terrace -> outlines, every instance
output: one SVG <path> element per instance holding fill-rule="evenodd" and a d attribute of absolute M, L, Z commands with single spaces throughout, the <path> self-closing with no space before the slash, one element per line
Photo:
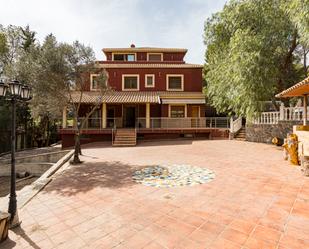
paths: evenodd
<path fill-rule="evenodd" d="M 301 174 L 299 169 L 282 160 L 282 151 L 271 145 L 244 142 L 220 140 L 206 141 L 179 140 L 160 142 L 145 142 L 136 147 L 126 148 L 115 148 L 101 144 L 95 144 L 84 147 L 82 159 L 85 163 L 81 165 L 65 165 L 62 171 L 54 177 L 50 184 L 30 201 L 19 213 L 22 221 L 21 229 L 10 232 L 10 239 L 0 246 L 4 249 L 13 248 L 160 248 L 206 248 L 210 249 L 235 248 L 308 248 L 309 219 L 308 212 L 308 182 Z M 133 173 L 146 167 L 157 165 L 161 166 L 168 165 L 175 168 L 184 165 L 213 172 L 215 176 L 212 180 L 205 183 L 186 186 L 150 186 L 134 181 Z"/>

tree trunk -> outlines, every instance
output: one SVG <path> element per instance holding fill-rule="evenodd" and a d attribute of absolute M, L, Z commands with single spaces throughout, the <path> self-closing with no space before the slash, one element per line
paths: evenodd
<path fill-rule="evenodd" d="M 47 118 L 47 122 L 46 127 L 47 125 L 46 130 L 46 146 L 49 146 L 50 134 L 50 121 L 48 116 Z"/>
<path fill-rule="evenodd" d="M 279 107 L 277 103 L 276 102 L 277 99 L 274 99 L 273 97 L 272 102 L 272 103 L 276 111 L 279 111 Z"/>
<path fill-rule="evenodd" d="M 82 155 L 81 146 L 80 141 L 80 137 L 79 139 L 79 155 Z"/>
<path fill-rule="evenodd" d="M 79 155 L 81 151 L 80 144 L 80 135 L 79 130 L 75 135 L 75 144 L 74 153 L 73 164 L 80 164 L 81 162 L 79 158 Z"/>
<path fill-rule="evenodd" d="M 308 72 L 306 71 L 308 71 L 307 64 L 307 55 L 309 51 L 309 49 L 307 52 L 306 50 L 304 47 L 303 52 L 304 50 L 303 60 L 304 72 L 307 77 Z"/>
<path fill-rule="evenodd" d="M 281 66 L 280 67 L 281 74 L 282 74 L 277 83 L 277 87 L 279 92 L 283 91 L 286 87 L 285 81 L 287 76 L 289 72 L 290 67 L 293 61 L 293 53 L 298 45 L 298 44 L 297 40 L 298 36 L 297 30 L 295 30 L 293 36 L 293 40 L 291 41 L 291 45 L 288 52 L 287 53 Z"/>

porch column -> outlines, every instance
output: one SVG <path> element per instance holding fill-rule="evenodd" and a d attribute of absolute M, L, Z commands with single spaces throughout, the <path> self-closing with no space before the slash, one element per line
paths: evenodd
<path fill-rule="evenodd" d="M 67 109 L 66 105 L 63 109 L 62 120 L 62 128 L 67 128 Z"/>
<path fill-rule="evenodd" d="M 102 106 L 102 127 L 103 129 L 107 127 L 107 112 L 106 103 L 103 103 Z"/>
<path fill-rule="evenodd" d="M 150 103 L 146 103 L 146 128 L 150 128 Z"/>
<path fill-rule="evenodd" d="M 304 126 L 307 125 L 307 106 L 308 102 L 307 99 L 307 95 L 304 95 L 303 100 L 304 98 L 304 109 L 303 124 Z"/>

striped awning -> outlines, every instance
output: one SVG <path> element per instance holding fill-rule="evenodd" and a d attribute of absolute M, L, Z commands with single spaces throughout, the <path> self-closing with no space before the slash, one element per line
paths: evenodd
<path fill-rule="evenodd" d="M 73 103 L 79 103 L 81 98 L 81 103 L 89 104 L 94 103 L 113 103 L 118 104 L 125 103 L 149 103 L 153 104 L 166 103 L 177 103 L 200 104 L 205 104 L 205 96 L 200 92 L 171 92 L 149 91 L 108 91 L 101 94 L 99 91 L 84 91 L 81 97 L 81 92 L 75 92 L 71 94 Z"/>
<path fill-rule="evenodd" d="M 277 98 L 294 97 L 298 96 L 309 95 L 309 77 L 307 77 L 307 78 L 291 87 L 287 89 L 276 95 Z"/>

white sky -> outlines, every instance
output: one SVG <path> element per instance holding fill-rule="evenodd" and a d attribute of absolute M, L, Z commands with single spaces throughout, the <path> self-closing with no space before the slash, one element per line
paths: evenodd
<path fill-rule="evenodd" d="M 71 42 L 77 40 L 92 47 L 95 51 L 97 59 L 102 60 L 106 58 L 100 50 L 105 47 L 128 47 L 133 43 L 137 46 L 172 47 L 188 48 L 188 52 L 186 58 L 186 62 L 197 63 L 204 63 L 204 59 L 205 47 L 203 43 L 203 31 L 204 21 L 214 13 L 222 9 L 226 0 L 0 0 L 0 24 L 5 26 L 9 24 L 24 26 L 29 24 L 31 29 L 37 32 L 37 36 L 41 42 L 47 34 L 52 33 L 56 36 L 59 41 Z"/>

